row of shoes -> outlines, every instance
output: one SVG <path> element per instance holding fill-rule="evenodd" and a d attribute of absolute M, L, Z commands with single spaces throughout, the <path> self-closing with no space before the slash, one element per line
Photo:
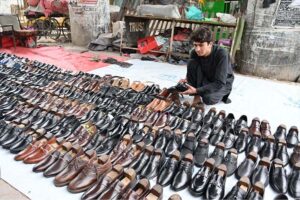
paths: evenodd
<path fill-rule="evenodd" d="M 264 152 L 258 146 L 267 146 L 271 133 L 269 123 L 264 120 L 260 122 L 256 117 L 248 128 L 246 115 L 242 116 L 235 122 L 233 114 L 226 115 L 225 111 L 216 112 L 216 109 L 211 109 L 204 115 L 204 109 L 186 104 L 178 105 L 168 98 L 163 98 L 161 94 L 155 97 L 159 90 L 157 85 L 153 84 L 145 87 L 139 82 L 132 83 L 130 89 L 124 86 L 127 79 L 118 77 L 104 76 L 105 84 L 97 90 L 91 91 L 96 87 L 91 87 L 87 90 L 89 84 L 84 80 L 102 79 L 99 77 L 86 76 L 81 73 L 75 74 L 52 70 L 54 74 L 58 74 L 55 81 L 50 81 L 46 84 L 42 80 L 39 85 L 22 81 L 12 76 L 19 70 L 6 70 L 6 74 L 0 74 L 1 80 L 6 80 L 0 87 L 1 92 L 6 95 L 1 101 L 1 114 L 9 123 L 0 121 L 6 129 L 2 136 L 20 136 L 23 131 L 18 130 L 30 127 L 33 133 L 38 135 L 34 141 L 28 142 L 27 146 L 15 157 L 27 163 L 37 163 L 33 171 L 43 171 L 44 176 L 57 176 L 61 173 L 60 169 L 66 169 L 70 166 L 66 173 L 72 172 L 74 176 L 69 179 L 67 184 L 70 191 L 77 192 L 80 185 L 84 185 L 84 192 L 96 185 L 97 176 L 92 178 L 81 175 L 80 178 L 76 178 L 89 163 L 91 168 L 105 163 L 98 160 L 110 160 L 111 166 L 120 165 L 125 168 L 130 167 L 136 172 L 136 177 L 151 179 L 156 177 L 159 185 L 171 184 L 173 190 L 178 191 L 192 185 L 194 165 L 198 166 L 201 170 L 207 160 L 213 159 L 216 167 L 226 171 L 226 177 L 235 173 L 238 178 L 242 177 L 246 167 L 237 166 L 233 164 L 241 148 L 231 149 L 241 143 L 247 155 L 246 162 L 251 163 L 252 154 Z M 119 108 L 127 97 L 140 96 L 148 93 L 152 97 L 138 103 L 149 105 L 132 107 L 125 112 L 116 112 L 114 108 Z M 75 108 L 67 117 L 56 107 L 64 105 L 65 101 L 48 104 L 43 99 L 53 98 L 54 95 L 56 99 L 68 99 L 72 102 L 80 99 Z M 280 152 L 279 155 L 285 155 L 285 145 L 269 145 L 268 149 Z M 81 104 L 87 103 L 100 93 L 99 102 L 93 103 L 97 105 L 88 109 Z M 216 146 L 209 159 L 205 150 L 208 149 L 209 143 Z M 282 137 L 289 138 L 284 131 L 275 131 L 275 139 Z M 298 163 L 298 158 L 296 146 L 292 155 L 294 164 Z M 292 127 L 287 135 L 299 135 L 296 127 Z M 26 70 L 39 74 L 43 71 L 27 66 Z M 214 189 L 205 190 L 206 197 L 213 197 Z M 37 106 L 41 111 L 32 112 L 27 108 Z M 4 147 L 9 147 L 8 137 L 3 139 Z M 83 164 L 82 168 L 74 170 L 70 167 L 78 166 L 78 162 Z M 80 157 L 76 152 L 77 146 L 85 156 Z M 54 118 L 58 118 L 56 123 L 49 123 Z M 230 149 L 225 158 L 224 159 L 225 149 Z M 84 114 L 77 113 L 82 109 L 86 110 Z M 23 113 L 20 121 L 17 112 Z M 76 164 L 68 162 L 61 162 L 77 160 Z M 257 181 L 253 179 L 251 184 L 255 185 Z M 60 82 L 58 78 L 63 78 L 65 82 Z M 212 183 L 207 185 L 216 185 L 211 178 Z M 47 106 L 47 110 L 39 105 Z M 266 156 L 260 155 L 264 161 Z M 83 94 L 90 97 L 82 98 Z M 251 170 L 256 165 L 250 165 Z M 256 173 L 251 171 L 249 176 Z M 92 162 L 93 155 L 97 155 Z M 268 137 L 260 137 L 264 134 Z M 269 158 L 269 162 L 275 157 Z M 227 135 L 235 137 L 224 137 Z M 69 186 L 72 181 L 75 183 Z M 43 80 L 43 76 L 38 79 Z M 275 150 L 280 148 L 284 150 Z M 46 69 L 45 65 L 41 65 Z"/>

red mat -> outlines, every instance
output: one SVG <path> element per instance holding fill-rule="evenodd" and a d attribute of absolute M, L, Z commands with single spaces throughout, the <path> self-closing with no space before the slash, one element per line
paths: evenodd
<path fill-rule="evenodd" d="M 16 55 L 22 57 L 26 57 L 32 60 L 37 60 L 44 63 L 51 64 L 66 70 L 78 71 L 82 71 L 86 72 L 90 71 L 110 65 L 106 63 L 100 62 L 96 62 L 90 60 L 98 54 L 97 58 L 102 59 L 100 60 L 110 57 L 117 59 L 119 61 L 123 61 L 127 60 L 126 58 L 117 56 L 105 55 L 105 52 L 101 52 L 94 54 L 88 52 L 82 53 L 73 52 L 65 50 L 63 47 L 47 47 L 31 48 L 17 47 L 16 50 L 13 48 L 4 49 L 0 49 L 0 52 L 4 52 Z"/>

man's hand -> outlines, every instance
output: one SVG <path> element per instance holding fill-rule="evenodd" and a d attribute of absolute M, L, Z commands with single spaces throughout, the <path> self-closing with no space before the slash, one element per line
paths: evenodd
<path fill-rule="evenodd" d="M 187 83 L 187 80 L 185 79 L 180 79 L 179 82 L 182 83 Z"/>
<path fill-rule="evenodd" d="M 188 84 L 185 84 L 188 86 L 188 90 L 187 90 L 183 92 L 180 93 L 182 94 L 196 94 L 197 92 L 196 88 L 195 88 L 192 86 Z"/>

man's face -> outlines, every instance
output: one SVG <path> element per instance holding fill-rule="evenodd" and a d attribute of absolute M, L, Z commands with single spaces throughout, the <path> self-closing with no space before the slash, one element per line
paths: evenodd
<path fill-rule="evenodd" d="M 195 51 L 196 52 L 198 56 L 207 56 L 209 55 L 211 51 L 212 43 L 210 42 L 202 42 L 204 43 L 198 42 L 193 42 L 193 44 Z"/>

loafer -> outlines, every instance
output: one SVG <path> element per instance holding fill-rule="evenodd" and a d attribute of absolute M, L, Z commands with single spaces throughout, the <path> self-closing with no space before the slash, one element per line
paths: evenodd
<path fill-rule="evenodd" d="M 160 149 L 164 150 L 166 146 L 168 141 L 170 140 L 171 136 L 172 135 L 171 130 L 169 126 L 167 126 L 163 128 L 158 130 L 158 135 L 154 143 L 154 148 L 157 149 L 159 148 Z"/>
<path fill-rule="evenodd" d="M 130 168 L 133 168 L 137 174 L 138 173 L 144 168 L 144 167 L 147 163 L 154 151 L 154 150 L 153 146 L 147 146 L 144 151 L 137 160 L 132 163 L 131 162 Z"/>
<path fill-rule="evenodd" d="M 250 181 L 248 177 L 241 177 L 237 183 L 229 192 L 224 198 L 225 199 L 232 199 L 241 200 L 246 199 L 246 197 L 249 191 L 250 191 L 251 185 Z"/>
<path fill-rule="evenodd" d="M 298 132 L 299 132 L 297 127 L 296 126 L 292 126 L 289 130 L 288 134 L 287 135 L 286 141 L 287 143 L 287 147 L 290 148 L 291 148 L 297 145 L 299 141 L 298 138 Z"/>
<path fill-rule="evenodd" d="M 204 162 L 208 157 L 209 144 L 207 139 L 201 139 L 198 143 L 198 144 L 194 152 L 194 162 L 197 167 L 201 167 Z"/>
<path fill-rule="evenodd" d="M 263 200 L 264 195 L 264 191 L 265 189 L 263 183 L 259 182 L 255 183 L 252 187 L 252 188 L 248 194 L 246 199 L 257 200 Z"/>
<path fill-rule="evenodd" d="M 201 126 L 202 125 L 210 124 L 212 122 L 213 118 L 216 114 L 216 108 L 214 107 L 212 108 L 208 111 L 208 112 L 203 118 L 201 122 Z"/>
<path fill-rule="evenodd" d="M 261 148 L 260 153 L 259 152 L 261 158 L 266 157 L 270 160 L 274 160 L 273 159 L 275 155 L 275 152 L 276 148 L 275 139 L 273 135 L 268 135 L 265 142 L 264 143 L 263 147 Z"/>
<path fill-rule="evenodd" d="M 296 163 L 300 162 L 300 145 L 299 143 L 294 147 L 293 152 L 291 155 L 289 162 L 292 167 L 293 167 L 297 164 Z"/>
<path fill-rule="evenodd" d="M 215 166 L 216 166 L 220 165 L 224 158 L 224 155 L 225 147 L 224 143 L 221 142 L 217 144 L 213 152 L 211 153 L 210 158 L 213 158 L 215 162 Z"/>
<path fill-rule="evenodd" d="M 223 164 L 222 164 L 217 167 L 217 168 L 209 182 L 205 195 L 207 199 L 221 199 L 224 197 L 226 178 L 227 169 L 226 166 Z"/>
<path fill-rule="evenodd" d="M 274 136 L 277 141 L 281 139 L 282 139 L 286 140 L 287 132 L 286 134 L 287 130 L 286 125 L 282 124 L 278 126 L 275 133 L 274 132 Z"/>
<path fill-rule="evenodd" d="M 189 132 L 191 133 L 188 133 L 182 146 L 180 151 L 181 153 L 181 157 L 183 157 L 187 154 L 189 154 L 187 153 L 193 154 L 196 144 L 195 141 L 195 136 L 193 132 Z"/>
<path fill-rule="evenodd" d="M 250 177 L 252 173 L 253 172 L 256 165 L 257 158 L 257 154 L 254 150 L 253 152 L 250 152 L 244 160 L 239 166 L 235 173 L 236 177 L 239 179 L 244 176 Z"/>
<path fill-rule="evenodd" d="M 270 171 L 270 185 L 271 187 L 275 192 L 284 194 L 287 192 L 288 186 L 288 179 L 286 171 L 284 168 L 282 161 L 279 159 L 274 159 L 274 161 L 272 163 Z"/>
<path fill-rule="evenodd" d="M 240 153 L 245 151 L 247 146 L 249 136 L 248 133 L 248 129 L 246 128 L 242 128 L 240 132 L 239 131 L 238 136 L 234 144 L 234 148 L 237 149 L 238 153 Z"/>
<path fill-rule="evenodd" d="M 298 164 L 297 162 L 293 168 L 293 170 L 289 177 L 288 187 L 288 191 L 290 195 L 294 198 L 300 198 L 300 189 L 299 185 L 300 177 L 299 179 L 300 175 L 299 177 L 300 169 L 300 164 L 298 161 Z"/>
<path fill-rule="evenodd" d="M 193 178 L 189 187 L 189 192 L 194 196 L 201 196 L 205 192 L 210 179 L 213 173 L 215 163 L 214 159 L 210 158 L 206 160 L 203 165 L 196 174 Z"/>
<path fill-rule="evenodd" d="M 265 139 L 270 135 L 272 135 L 271 130 L 271 128 L 269 122 L 266 120 L 262 120 L 260 126 L 260 131 L 263 139 Z"/>
<path fill-rule="evenodd" d="M 165 150 L 166 155 L 168 156 L 180 147 L 182 143 L 182 132 L 178 129 L 176 129 L 172 135 L 171 138 L 167 144 Z"/>
<path fill-rule="evenodd" d="M 236 149 L 233 148 L 231 149 L 227 152 L 227 154 L 222 162 L 222 164 L 224 164 L 226 166 L 227 170 L 227 176 L 230 176 L 235 172 L 237 168 L 237 164 L 238 154 Z"/>
<path fill-rule="evenodd" d="M 162 200 L 163 198 L 163 190 L 162 186 L 161 186 L 157 184 L 153 186 L 150 190 L 145 196 L 144 199 Z"/>
<path fill-rule="evenodd" d="M 260 160 L 258 165 L 253 172 L 251 178 L 251 182 L 253 185 L 257 182 L 260 182 L 264 184 L 264 187 L 267 187 L 269 183 L 269 178 L 270 160 L 266 157 L 265 157 Z"/>
<path fill-rule="evenodd" d="M 247 145 L 246 149 L 246 153 L 248 153 L 254 151 L 257 153 L 260 151 L 262 143 L 262 140 L 260 132 L 255 132 L 250 136 L 250 140 Z"/>
<path fill-rule="evenodd" d="M 123 194 L 121 199 L 130 199 L 135 200 L 142 199 L 146 194 L 149 191 L 150 187 L 150 183 L 148 179 L 144 178 L 144 179 L 139 180 L 135 186 L 131 189 L 130 189 L 124 194 Z"/>
<path fill-rule="evenodd" d="M 280 139 L 277 144 L 277 145 L 274 158 L 276 158 L 280 159 L 283 163 L 284 167 L 285 166 L 289 163 L 289 156 L 288 154 L 286 141 L 282 139 Z"/>
<path fill-rule="evenodd" d="M 251 136 L 256 132 L 258 132 L 260 135 L 260 119 L 256 117 L 256 118 L 253 119 L 249 128 L 249 133 Z"/>
<path fill-rule="evenodd" d="M 225 144 L 225 149 L 229 149 L 233 147 L 236 139 L 236 136 L 234 134 L 234 130 L 231 128 L 227 128 L 226 132 L 225 132 L 224 136 L 221 141 L 222 142 Z"/>
<path fill-rule="evenodd" d="M 162 150 L 160 149 L 159 149 L 154 150 L 154 151 L 146 165 L 144 167 L 140 174 L 140 176 L 146 178 L 151 179 L 157 176 L 159 171 L 159 170 L 164 163 L 165 161 L 165 156 Z"/>

